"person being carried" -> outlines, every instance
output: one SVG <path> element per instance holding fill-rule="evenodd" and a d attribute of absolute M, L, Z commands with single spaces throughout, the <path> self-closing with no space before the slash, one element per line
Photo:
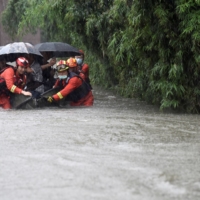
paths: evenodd
<path fill-rule="evenodd" d="M 30 92 L 26 91 L 23 90 L 25 78 L 23 76 L 25 69 L 21 69 L 24 68 L 26 68 L 28 65 L 28 61 L 24 58 L 18 58 L 16 61 L 17 65 L 17 69 L 15 71 L 13 67 L 6 65 L 5 59 L 4 61 L 0 61 L 0 69 L 1 67 L 0 74 L 0 107 L 4 108 L 5 109 L 10 109 L 11 107 L 10 101 L 10 97 L 12 93 L 18 94 L 22 94 L 26 96 L 32 96 L 32 94 Z M 23 81 L 20 81 L 21 77 Z M 20 63 L 19 65 L 19 60 L 21 60 Z"/>
<path fill-rule="evenodd" d="M 76 62 L 77 60 L 78 67 L 78 71 L 83 73 L 85 76 L 85 80 L 91 88 L 92 90 L 91 82 L 90 84 L 89 71 L 89 65 L 86 63 L 84 63 L 84 58 L 85 56 L 83 50 L 79 50 L 79 52 L 82 54 L 79 56 L 75 56 Z"/>
<path fill-rule="evenodd" d="M 41 53 L 43 56 L 43 64 L 41 65 L 43 78 L 44 87 L 44 91 L 46 91 L 52 88 L 55 83 L 54 74 L 54 69 L 52 68 L 56 63 L 56 59 L 57 58 L 53 57 L 51 52 L 41 52 Z"/>
<path fill-rule="evenodd" d="M 44 91 L 43 77 L 42 72 L 42 68 L 39 62 L 34 55 L 29 54 L 28 56 L 27 54 L 27 60 L 29 61 L 30 67 L 27 68 L 27 82 L 26 89 L 27 91 L 31 91 L 33 98 L 37 98 L 36 99 L 40 98 L 40 96 Z"/>
<path fill-rule="evenodd" d="M 61 90 L 53 96 L 48 96 L 47 101 L 51 103 L 55 101 L 58 101 L 62 99 L 67 97 L 71 102 L 70 103 L 71 106 L 92 106 L 93 104 L 94 98 L 91 89 L 85 81 L 77 74 L 73 72 L 74 68 L 78 67 L 77 66 L 77 62 L 74 58 L 70 58 L 66 61 L 64 60 L 60 60 L 57 64 L 58 79 L 55 84 L 54 87 L 56 87 L 60 86 Z"/>

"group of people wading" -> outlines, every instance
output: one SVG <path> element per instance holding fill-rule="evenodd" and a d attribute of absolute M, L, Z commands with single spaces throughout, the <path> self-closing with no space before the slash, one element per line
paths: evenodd
<path fill-rule="evenodd" d="M 48 103 L 56 102 L 62 99 L 67 99 L 70 103 L 71 106 L 92 106 L 94 99 L 92 92 L 92 88 L 90 83 L 89 74 L 89 67 L 87 63 L 83 63 L 84 59 L 84 52 L 80 50 L 80 56 L 71 57 L 66 60 L 60 60 L 56 62 L 56 59 L 54 58 L 49 59 L 51 55 L 50 56 L 47 52 L 43 53 L 43 62 L 42 66 L 36 58 L 32 55 L 28 55 L 25 57 L 21 57 L 17 58 L 15 67 L 11 65 L 4 60 L 0 60 L 0 106 L 4 109 L 12 109 L 12 97 L 13 93 L 17 94 L 21 94 L 26 96 L 30 96 L 34 99 L 40 99 L 42 94 L 47 91 L 53 88 L 59 88 L 59 91 L 53 95 L 45 98 Z"/>

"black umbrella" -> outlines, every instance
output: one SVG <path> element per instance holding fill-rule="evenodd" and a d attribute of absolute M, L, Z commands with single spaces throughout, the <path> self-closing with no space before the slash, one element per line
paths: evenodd
<path fill-rule="evenodd" d="M 13 42 L 15 43 L 11 43 L 4 46 L 0 49 L 0 60 L 4 59 L 11 62 L 15 61 L 18 57 L 25 56 L 28 54 L 35 56 L 35 59 L 39 59 L 37 60 L 42 61 L 43 56 L 42 55 L 33 45 L 29 43 L 19 42 Z"/>
<path fill-rule="evenodd" d="M 36 48 L 41 52 L 51 52 L 54 57 L 67 57 L 80 55 L 80 54 L 79 50 L 72 46 L 66 43 L 60 42 L 43 42 L 45 43 L 40 43 L 35 45 Z"/>

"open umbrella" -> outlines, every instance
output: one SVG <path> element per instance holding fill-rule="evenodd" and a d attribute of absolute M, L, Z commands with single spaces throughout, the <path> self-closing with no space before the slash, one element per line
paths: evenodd
<path fill-rule="evenodd" d="M 15 43 L 11 43 L 4 46 L 0 49 L 0 60 L 5 59 L 7 61 L 11 62 L 15 61 L 18 57 L 24 56 L 28 54 L 34 55 L 37 60 L 41 61 L 43 57 L 41 53 L 31 44 L 30 43 L 18 42 L 13 42 Z"/>
<path fill-rule="evenodd" d="M 50 52 L 52 53 L 54 57 L 67 57 L 80 55 L 80 54 L 79 50 L 72 46 L 66 43 L 60 42 L 43 42 L 45 43 L 40 43 L 35 45 L 35 49 L 36 48 L 41 52 Z"/>

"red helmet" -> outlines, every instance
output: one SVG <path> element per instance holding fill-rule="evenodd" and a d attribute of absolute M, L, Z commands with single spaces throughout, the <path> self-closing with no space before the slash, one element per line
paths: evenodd
<path fill-rule="evenodd" d="M 75 58 L 70 58 L 67 60 L 67 64 L 70 68 L 73 67 L 77 67 L 78 66 L 77 62 Z"/>
<path fill-rule="evenodd" d="M 30 66 L 29 65 L 29 63 L 27 59 L 23 57 L 19 57 L 16 61 L 17 66 L 26 67 Z"/>
<path fill-rule="evenodd" d="M 67 70 L 69 67 L 68 68 L 67 63 L 65 60 L 61 60 L 56 63 L 57 71 L 60 72 Z"/>

